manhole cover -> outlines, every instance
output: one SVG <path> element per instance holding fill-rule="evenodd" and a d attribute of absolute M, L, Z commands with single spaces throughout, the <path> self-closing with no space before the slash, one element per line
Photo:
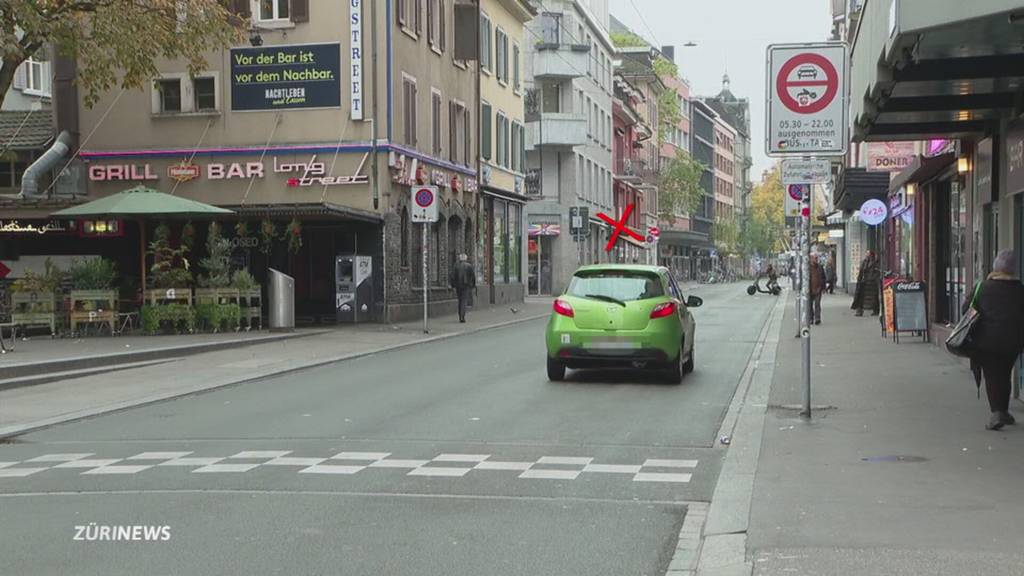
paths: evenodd
<path fill-rule="evenodd" d="M 869 462 L 924 462 L 929 459 L 919 456 L 899 455 L 889 455 L 885 456 L 875 456 L 862 458 L 862 461 Z"/>

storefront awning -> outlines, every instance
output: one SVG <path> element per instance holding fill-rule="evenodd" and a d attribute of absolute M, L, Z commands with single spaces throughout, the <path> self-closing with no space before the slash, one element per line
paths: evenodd
<path fill-rule="evenodd" d="M 918 183 L 927 181 L 933 178 L 952 164 L 956 159 L 955 154 L 949 153 L 929 158 L 918 155 L 907 167 L 893 178 L 888 188 L 889 193 L 898 190 L 909 183 Z"/>
<path fill-rule="evenodd" d="M 527 196 L 486 185 L 481 187 L 481 193 L 506 200 L 525 204 L 529 199 Z"/>
<path fill-rule="evenodd" d="M 383 216 L 375 212 L 329 203 L 315 203 L 313 204 L 285 204 L 233 206 L 228 206 L 241 217 L 268 217 L 275 218 L 321 216 L 358 220 L 377 224 L 383 221 Z"/>
<path fill-rule="evenodd" d="M 888 172 L 877 172 L 869 171 L 863 168 L 846 168 L 841 175 L 835 189 L 835 196 L 832 202 L 836 208 L 845 211 L 857 211 L 863 203 L 870 199 L 884 200 L 888 195 L 890 176 Z"/>
<path fill-rule="evenodd" d="M 702 233 L 691 231 L 671 230 L 663 229 L 659 238 L 659 243 L 663 245 L 672 245 L 698 247 L 702 247 L 707 248 L 711 247 L 711 243 L 707 235 Z"/>

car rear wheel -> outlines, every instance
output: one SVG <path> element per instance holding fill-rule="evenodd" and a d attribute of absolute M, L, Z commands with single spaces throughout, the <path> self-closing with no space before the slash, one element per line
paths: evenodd
<path fill-rule="evenodd" d="M 693 372 L 695 368 L 695 344 L 691 349 L 691 351 L 687 360 L 683 365 L 683 369 L 685 374 L 689 374 Z"/>
<path fill-rule="evenodd" d="M 672 384 L 679 384 L 682 382 L 685 371 L 684 366 L 684 351 L 681 345 L 677 358 L 668 369 L 665 374 L 666 381 Z"/>
<path fill-rule="evenodd" d="M 550 381 L 560 381 L 564 380 L 566 371 L 566 366 L 561 362 L 555 359 L 547 358 L 547 376 Z"/>

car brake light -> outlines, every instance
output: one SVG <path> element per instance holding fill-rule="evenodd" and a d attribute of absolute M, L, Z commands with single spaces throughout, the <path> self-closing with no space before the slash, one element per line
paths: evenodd
<path fill-rule="evenodd" d="M 650 318 L 653 319 L 674 315 L 676 312 L 676 304 L 673 302 L 666 302 L 657 306 L 651 311 Z"/>
<path fill-rule="evenodd" d="M 574 317 L 574 313 L 573 309 L 570 304 L 560 299 L 556 299 L 553 304 L 553 308 L 556 313 L 568 317 Z"/>

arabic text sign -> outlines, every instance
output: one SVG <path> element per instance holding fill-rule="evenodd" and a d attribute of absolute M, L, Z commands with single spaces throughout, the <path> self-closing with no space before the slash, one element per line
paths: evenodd
<path fill-rule="evenodd" d="M 847 123 L 848 105 L 847 89 L 848 51 L 844 43 L 771 45 L 768 49 L 767 151 L 769 155 L 842 155 L 846 153 L 849 139 Z"/>
<path fill-rule="evenodd" d="M 339 107 L 341 103 L 340 70 L 340 43 L 272 46 L 254 48 L 235 48 L 231 50 L 231 90 L 232 110 L 241 111 Z"/>
<path fill-rule="evenodd" d="M 782 185 L 799 184 L 828 184 L 831 180 L 831 163 L 828 159 L 818 160 L 787 159 L 782 161 L 781 166 Z"/>
<path fill-rule="evenodd" d="M 8 221 L 0 221 L 0 233 L 37 234 L 44 234 L 54 232 L 68 232 L 68 229 L 63 223 L 55 221 L 49 221 L 45 223 L 38 222 L 32 223 L 23 223 L 17 220 L 12 220 Z"/>

